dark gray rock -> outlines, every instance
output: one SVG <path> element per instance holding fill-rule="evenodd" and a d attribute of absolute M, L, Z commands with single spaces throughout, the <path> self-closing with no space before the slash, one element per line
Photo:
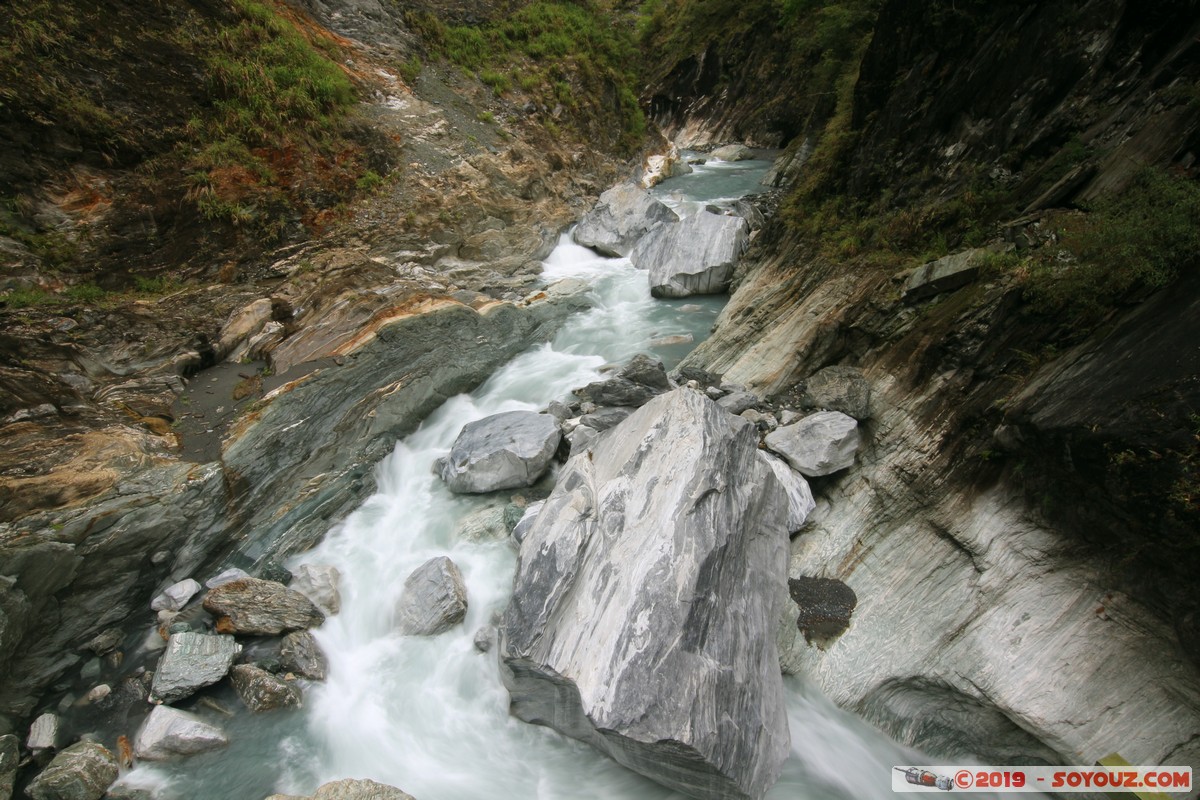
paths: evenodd
<path fill-rule="evenodd" d="M 621 406 L 635 408 L 641 406 L 651 398 L 672 388 L 662 362 L 644 354 L 638 354 L 613 378 L 592 383 L 573 391 L 581 400 L 593 402 L 598 406 Z"/>
<path fill-rule="evenodd" d="M 158 664 L 151 686 L 151 700 L 168 703 L 185 698 L 199 689 L 213 684 L 224 678 L 241 648 L 232 636 L 185 632 L 170 635 L 165 651 Z"/>
<path fill-rule="evenodd" d="M 261 580 L 287 585 L 293 579 L 293 573 L 277 560 L 273 559 L 269 559 L 257 568 L 255 577 Z"/>
<path fill-rule="evenodd" d="M 734 214 L 746 220 L 748 226 L 751 231 L 759 230 L 765 223 L 765 216 L 753 199 L 747 198 L 740 198 L 734 204 L 732 208 Z"/>
<path fill-rule="evenodd" d="M 775 638 L 786 573 L 786 498 L 770 468 L 758 456 L 758 437 L 753 425 L 726 413 L 701 394 L 683 388 L 653 399 L 595 445 L 589 457 L 572 457 L 521 545 L 513 598 L 504 616 L 500 640 L 502 671 L 514 715 L 592 744 L 627 767 L 697 799 L 761 797 L 776 780 L 790 748 Z"/>
<path fill-rule="evenodd" d="M 464 620 L 467 608 L 467 596 L 461 573 L 452 560 L 444 556 L 431 559 L 417 569 L 406 579 L 401 597 L 397 605 L 397 627 L 402 633 L 412 635 L 434 635 L 442 632 Z"/>
<path fill-rule="evenodd" d="M 804 634 L 807 641 L 825 641 L 841 635 L 849 626 L 852 614 L 857 604 L 857 597 L 853 589 L 843 582 L 835 579 L 802 576 L 788 580 L 789 593 L 797 608 L 797 626 Z"/>
<path fill-rule="evenodd" d="M 673 211 L 650 195 L 647 191 L 632 183 L 622 183 L 604 192 L 595 208 L 586 214 L 576 227 L 572 235 L 575 242 L 609 256 L 626 256 L 639 239 L 651 230 L 665 223 L 674 223 L 677 218 Z"/>
<path fill-rule="evenodd" d="M 150 608 L 155 611 L 177 611 L 183 608 L 202 588 L 199 582 L 189 578 L 171 585 L 164 590 L 151 601 Z"/>
<path fill-rule="evenodd" d="M 311 633 L 307 631 L 297 631 L 283 637 L 280 653 L 280 664 L 282 670 L 310 680 L 322 681 L 326 679 L 328 672 L 328 663 L 325 655 Z"/>
<path fill-rule="evenodd" d="M 252 578 L 245 578 L 224 584 L 210 591 L 203 601 L 203 608 L 217 618 L 216 628 L 219 632 L 249 635 L 272 635 L 319 626 L 325 619 L 324 614 L 304 595 L 275 582 Z"/>
<path fill-rule="evenodd" d="M 230 680 L 241 701 L 254 712 L 259 712 L 300 705 L 302 697 L 298 687 L 257 666 L 249 664 L 241 664 L 233 667 L 230 673 Z"/>
<path fill-rule="evenodd" d="M 802 398 L 802 404 L 807 408 L 819 408 L 832 411 L 839 411 L 860 421 L 870 418 L 870 384 L 860 369 L 847 366 L 831 366 L 823 369 L 809 377 L 805 383 L 805 392 Z"/>
<path fill-rule="evenodd" d="M 167 706 L 160 705 L 152 709 L 135 736 L 134 751 L 137 758 L 149 761 L 163 760 L 205 752 L 225 747 L 230 741 L 221 729 L 206 722 L 196 715 Z"/>
<path fill-rule="evenodd" d="M 852 466 L 860 441 L 856 420 L 842 413 L 834 411 L 825 411 L 808 416 L 793 424 L 783 426 L 765 436 L 765 444 L 771 450 L 784 457 L 793 468 L 809 477 L 828 475 Z"/>
<path fill-rule="evenodd" d="M 65 749 L 54 758 L 47 767 L 32 780 L 25 791 L 32 800 L 100 800 L 110 785 L 117 779 L 119 772 L 118 764 L 113 754 L 103 746 L 95 742 L 81 741 Z"/>
<path fill-rule="evenodd" d="M 477 630 L 472 643 L 478 652 L 485 653 L 490 651 L 496 639 L 496 628 L 490 624 Z"/>
<path fill-rule="evenodd" d="M 439 462 L 439 474 L 450 490 L 459 493 L 481 493 L 510 488 L 530 486 L 538 480 L 548 467 L 561 438 L 558 422 L 554 417 L 533 412 L 514 411 L 498 414 L 467 424 L 455 441 L 448 457 Z"/>
<path fill-rule="evenodd" d="M 958 289 L 976 280 L 984 257 L 989 251 L 985 248 L 977 248 L 959 252 L 925 264 L 913 271 L 905 283 L 902 294 L 904 301 L 914 302 L 931 297 L 937 294 Z"/>
<path fill-rule="evenodd" d="M 309 598 L 324 614 L 335 615 L 340 611 L 341 598 L 339 592 L 340 572 L 335 566 L 321 564 L 302 564 L 293 571 L 293 576 L 288 587 L 299 592 Z"/>
<path fill-rule="evenodd" d="M 0 800 L 9 800 L 12 795 L 17 770 L 20 760 L 18 739 L 15 734 L 0 735 Z"/>
<path fill-rule="evenodd" d="M 634 409 L 626 407 L 606 407 L 584 415 L 580 419 L 580 426 L 590 428 L 598 433 L 606 431 L 619 424 L 632 414 Z"/>
<path fill-rule="evenodd" d="M 758 396 L 750 392 L 744 391 L 733 391 L 721 397 L 716 400 L 717 404 L 731 414 L 739 415 L 743 412 L 756 406 L 759 402 Z"/>
<path fill-rule="evenodd" d="M 545 501 L 543 500 L 528 505 L 523 515 L 511 532 L 512 538 L 519 544 L 522 542 L 537 516 L 545 505 Z"/>
<path fill-rule="evenodd" d="M 714 294 L 726 291 L 733 274 L 734 267 L 748 245 L 748 232 L 745 220 L 735 217 L 702 212 L 693 215 L 674 225 L 665 225 L 656 229 L 639 242 L 629 256 L 635 267 L 648 270 L 651 293 L 656 297 L 683 297 L 698 294 Z"/>

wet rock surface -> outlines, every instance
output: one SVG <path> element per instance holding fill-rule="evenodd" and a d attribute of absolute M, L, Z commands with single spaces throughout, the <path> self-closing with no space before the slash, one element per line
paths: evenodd
<path fill-rule="evenodd" d="M 241 647 L 231 635 L 209 635 L 192 632 L 182 632 L 171 635 L 163 655 L 158 663 L 151 686 L 151 699 L 158 702 L 171 703 L 189 696 L 199 689 L 213 684 L 225 677 Z"/>
<path fill-rule="evenodd" d="M 280 666 L 282 670 L 310 680 L 324 681 L 328 674 L 328 661 L 312 634 L 307 631 L 299 631 L 284 635 L 280 650 Z"/>
<path fill-rule="evenodd" d="M 698 393 L 681 388 L 652 400 L 593 446 L 589 456 L 573 456 L 522 541 L 513 598 L 503 618 L 500 655 L 514 715 L 589 742 L 622 764 L 691 796 L 706 798 L 760 797 L 776 779 L 790 748 L 774 636 L 786 565 L 786 498 L 772 471 L 758 456 L 754 426 L 728 414 Z"/>
<path fill-rule="evenodd" d="M 467 424 L 455 441 L 448 456 L 439 462 L 439 474 L 451 490 L 460 493 L 479 493 L 533 485 L 548 468 L 562 435 L 556 419 L 549 415 L 523 411 L 513 411 L 495 415 Z"/>
<path fill-rule="evenodd" d="M 742 218 L 702 211 L 673 224 L 659 227 L 640 240 L 628 257 L 636 267 L 647 270 L 652 295 L 665 298 L 684 297 L 697 294 L 717 294 L 727 290 L 736 264 L 748 245 L 747 224 Z"/>
<path fill-rule="evenodd" d="M 26 789 L 26 794 L 33 800 L 99 800 L 118 777 L 119 769 L 116 759 L 110 751 L 98 743 L 83 741 L 70 746 L 57 755 L 30 783 Z"/>
<path fill-rule="evenodd" d="M 598 204 L 582 218 L 572 233 L 574 241 L 609 256 L 627 256 L 635 244 L 650 231 L 662 224 L 673 223 L 678 219 L 673 211 L 653 197 L 644 189 L 632 183 L 622 183 L 602 193 Z"/>
<path fill-rule="evenodd" d="M 197 715 L 167 706 L 161 705 L 153 708 L 136 734 L 133 745 L 135 754 L 138 758 L 150 761 L 164 760 L 192 755 L 222 748 L 229 744 L 229 739 L 221 729 L 205 721 Z"/>
<path fill-rule="evenodd" d="M 266 800 L 415 800 L 412 796 L 394 787 L 364 779 L 346 779 L 325 784 L 318 788 L 314 794 L 308 797 L 289 795 L 272 795 Z"/>
<path fill-rule="evenodd" d="M 252 578 L 243 578 L 220 586 L 210 591 L 203 601 L 203 607 L 217 618 L 217 630 L 221 632 L 250 635 L 273 635 L 319 626 L 326 617 L 306 596 L 279 583 Z"/>
<path fill-rule="evenodd" d="M 431 559 L 417 569 L 406 579 L 402 594 L 396 608 L 396 626 L 401 633 L 412 635 L 434 635 L 445 631 L 464 620 L 467 608 L 467 596 L 461 573 L 452 560 L 444 556 Z"/>
<path fill-rule="evenodd" d="M 279 708 L 301 705 L 302 696 L 298 687 L 257 666 L 248 664 L 241 664 L 233 667 L 230 672 L 231 682 L 243 703 L 254 712 L 268 711 Z"/>

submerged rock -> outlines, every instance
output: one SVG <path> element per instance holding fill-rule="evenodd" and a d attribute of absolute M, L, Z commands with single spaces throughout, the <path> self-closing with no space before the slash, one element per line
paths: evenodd
<path fill-rule="evenodd" d="M 467 596 L 461 573 L 452 560 L 443 556 L 431 559 L 413 572 L 405 582 L 402 594 L 397 606 L 397 627 L 402 634 L 417 635 L 433 635 L 443 632 L 464 619 L 467 608 Z"/>
<path fill-rule="evenodd" d="M 225 747 L 230 741 L 221 729 L 206 722 L 196 715 L 167 706 L 156 706 L 147 717 L 135 736 L 134 751 L 138 758 L 149 761 L 163 760 L 205 752 Z"/>
<path fill-rule="evenodd" d="M 628 255 L 633 246 L 648 232 L 661 224 L 675 222 L 678 218 L 671 209 L 651 196 L 647 191 L 631 183 L 622 183 L 609 189 L 602 194 L 597 205 L 580 220 L 571 236 L 576 243 L 596 250 L 605 255 L 621 257 Z"/>
<path fill-rule="evenodd" d="M 257 666 L 248 664 L 234 666 L 230 673 L 231 682 L 243 703 L 253 711 L 258 712 L 284 707 L 300 705 L 302 696 L 298 688 Z"/>
<path fill-rule="evenodd" d="M 415 800 L 412 796 L 394 787 L 364 779 L 347 779 L 324 784 L 310 797 L 302 797 L 278 794 L 270 796 L 265 800 Z"/>
<path fill-rule="evenodd" d="M 648 270 L 651 292 L 656 297 L 682 297 L 697 294 L 716 294 L 727 290 L 736 263 L 748 245 L 747 223 L 741 218 L 715 214 L 705 211 L 693 215 L 676 224 L 660 227 L 642 239 L 630 254 L 631 262 L 639 268 Z"/>
<path fill-rule="evenodd" d="M 308 597 L 324 614 L 335 615 L 339 612 L 341 599 L 339 591 L 340 573 L 336 566 L 321 564 L 303 564 L 295 569 L 288 587 Z"/>
<path fill-rule="evenodd" d="M 184 632 L 171 635 L 164 653 L 157 666 L 151 687 L 151 699 L 163 703 L 170 703 L 189 696 L 199 689 L 220 681 L 228 672 L 235 657 L 241 649 L 232 636 Z"/>
<path fill-rule="evenodd" d="M 538 480 L 548 467 L 561 438 L 558 421 L 550 415 L 524 411 L 513 411 L 494 415 L 467 424 L 456 439 L 449 455 L 437 463 L 438 473 L 450 490 L 459 493 L 482 493 L 511 488 L 530 486 Z"/>
<path fill-rule="evenodd" d="M 309 631 L 297 631 L 284 636 L 280 648 L 280 665 L 282 670 L 310 680 L 322 681 L 326 679 L 328 672 L 328 662 L 314 636 Z"/>
<path fill-rule="evenodd" d="M 54 758 L 47 767 L 30 782 L 25 791 L 27 796 L 35 800 L 99 800 L 118 777 L 119 769 L 115 756 L 106 748 L 95 742 L 81 741 L 65 749 Z"/>
<path fill-rule="evenodd" d="M 711 157 L 722 161 L 731 162 L 746 160 L 753 158 L 754 152 L 748 147 L 741 144 L 729 144 L 712 150 L 710 154 Z"/>
<path fill-rule="evenodd" d="M 324 614 L 304 595 L 277 582 L 251 578 L 242 578 L 222 585 L 210 591 L 203 601 L 203 607 L 217 618 L 217 630 L 221 632 L 252 635 L 272 635 L 319 626 L 325 619 Z"/>
<path fill-rule="evenodd" d="M 682 388 L 654 399 L 597 443 L 588 456 L 573 456 L 522 543 L 513 598 L 504 616 L 501 637 L 502 674 L 515 715 L 590 743 L 627 767 L 698 799 L 760 797 L 776 781 L 790 747 L 774 635 L 784 589 L 786 562 L 786 498 L 771 470 L 758 454 L 755 426 L 728 414 L 699 393 Z"/>
<path fill-rule="evenodd" d="M 765 443 L 768 448 L 784 457 L 792 467 L 806 476 L 813 477 L 828 475 L 852 466 L 860 440 L 856 420 L 840 412 L 826 411 L 808 416 L 795 423 L 781 427 L 765 436 Z"/>

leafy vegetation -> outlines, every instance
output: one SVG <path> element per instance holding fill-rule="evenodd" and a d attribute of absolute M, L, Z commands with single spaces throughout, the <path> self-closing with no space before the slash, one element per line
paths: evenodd
<path fill-rule="evenodd" d="M 498 96 L 506 96 L 517 87 L 545 107 L 560 105 L 573 112 L 569 117 L 581 133 L 604 133 L 614 114 L 621 128 L 615 144 L 627 150 L 635 149 L 645 134 L 645 120 L 637 100 L 637 59 L 632 32 L 614 20 L 615 12 L 596 0 L 576 4 L 538 0 L 498 20 L 480 26 L 448 25 L 430 13 L 410 12 L 405 17 L 432 51 L 476 76 Z"/>

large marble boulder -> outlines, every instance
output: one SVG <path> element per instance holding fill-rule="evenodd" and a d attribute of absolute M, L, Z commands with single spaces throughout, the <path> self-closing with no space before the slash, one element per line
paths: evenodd
<path fill-rule="evenodd" d="M 210 591 L 203 601 L 203 607 L 217 618 L 217 631 L 248 635 L 272 635 L 319 626 L 325 619 L 324 614 L 303 594 L 276 582 L 252 578 L 244 578 L 221 585 Z"/>
<path fill-rule="evenodd" d="M 742 144 L 729 144 L 718 148 L 711 151 L 710 156 L 715 159 L 728 162 L 732 162 L 752 159 L 754 155 L 753 151 L 748 147 Z"/>
<path fill-rule="evenodd" d="M 118 776 L 119 770 L 116 758 L 108 749 L 95 742 L 81 741 L 65 749 L 54 758 L 47 767 L 30 782 L 25 791 L 26 795 L 34 800 L 100 800 Z"/>
<path fill-rule="evenodd" d="M 656 297 L 683 297 L 698 294 L 717 294 L 727 290 L 736 264 L 748 245 L 748 225 L 742 218 L 703 211 L 672 225 L 665 225 L 656 229 L 641 240 L 628 257 L 636 267 L 648 270 L 651 293 Z"/>
<path fill-rule="evenodd" d="M 194 632 L 180 632 L 170 636 L 166 649 L 156 668 L 151 686 L 151 699 L 159 702 L 170 703 L 189 696 L 201 688 L 214 684 L 224 678 L 241 648 L 231 635 L 211 635 Z"/>
<path fill-rule="evenodd" d="M 639 239 L 651 230 L 664 223 L 674 222 L 677 218 L 673 211 L 653 197 L 644 189 L 632 183 L 621 183 L 602 193 L 597 205 L 580 220 L 572 235 L 577 243 L 596 250 L 605 255 L 621 257 L 627 255 Z"/>
<path fill-rule="evenodd" d="M 396 611 L 398 631 L 410 635 L 433 635 L 443 632 L 464 620 L 467 608 L 467 596 L 461 572 L 450 558 L 443 556 L 431 559 L 418 568 L 406 579 Z"/>
<path fill-rule="evenodd" d="M 785 458 L 792 467 L 804 475 L 814 477 L 832 474 L 852 465 L 860 442 L 856 419 L 835 410 L 810 415 L 792 424 L 783 426 L 765 436 L 765 444 L 771 450 Z"/>
<path fill-rule="evenodd" d="M 588 454 L 572 457 L 521 544 L 513 598 L 502 620 L 501 672 L 516 716 L 590 743 L 625 766 L 694 798 L 759 798 L 775 782 L 789 751 L 789 737 L 774 633 L 785 591 L 787 499 L 769 466 L 759 456 L 755 426 L 728 414 L 700 393 L 681 388 L 652 400 L 595 444 Z"/>
<path fill-rule="evenodd" d="M 436 467 L 441 478 L 454 493 L 484 493 L 503 489 L 530 486 L 540 478 L 550 464 L 561 438 L 558 421 L 552 416 L 529 411 L 512 411 L 494 415 L 466 424 L 452 446 L 449 456 L 439 460 Z"/>
<path fill-rule="evenodd" d="M 134 752 L 138 758 L 149 761 L 170 759 L 209 751 L 225 747 L 230 741 L 221 729 L 206 722 L 196 715 L 167 706 L 156 706 L 145 719 L 134 738 Z"/>

